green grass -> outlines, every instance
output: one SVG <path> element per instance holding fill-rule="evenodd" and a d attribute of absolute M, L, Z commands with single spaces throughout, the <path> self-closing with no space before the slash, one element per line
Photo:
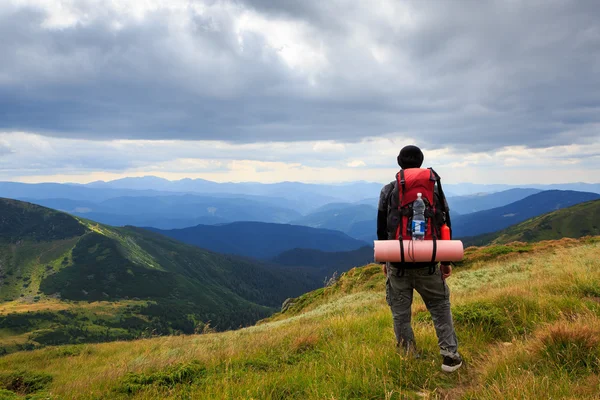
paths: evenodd
<path fill-rule="evenodd" d="M 530 252 L 499 254 L 485 261 L 478 257 L 456 269 L 449 281 L 455 323 L 465 366 L 454 375 L 441 372 L 436 336 L 424 305 L 417 295 L 413 309 L 413 326 L 423 357 L 417 360 L 396 353 L 390 313 L 384 298 L 384 278 L 377 265 L 356 268 L 343 275 L 335 285 L 301 296 L 290 309 L 252 327 L 229 332 L 164 337 L 124 342 L 54 347 L 0 357 L 0 373 L 9 375 L 17 364 L 21 370 L 34 374 L 49 374 L 53 380 L 33 394 L 53 398 L 98 399 L 238 399 L 515 399 L 564 398 L 595 399 L 600 387 L 600 305 L 596 290 L 600 281 L 600 271 L 597 267 L 600 245 L 583 240 L 577 243 L 561 242 L 533 246 Z"/>

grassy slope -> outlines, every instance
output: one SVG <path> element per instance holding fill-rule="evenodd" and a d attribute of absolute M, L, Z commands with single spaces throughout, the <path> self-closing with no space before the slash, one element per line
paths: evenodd
<path fill-rule="evenodd" d="M 60 347 L 17 353 L 0 358 L 0 386 L 15 388 L 15 382 L 30 382 L 19 386 L 21 393 L 36 391 L 50 398 L 222 399 L 229 398 L 258 399 L 366 399 L 441 398 L 484 399 L 595 398 L 600 390 L 600 272 L 600 239 L 591 238 L 468 250 L 468 259 L 449 280 L 457 332 L 466 366 L 456 374 L 446 375 L 441 372 L 436 340 L 430 318 L 418 296 L 413 307 L 415 334 L 424 355 L 419 361 L 395 354 L 391 316 L 384 299 L 384 278 L 376 265 L 353 269 L 344 275 L 336 285 L 300 296 L 290 310 L 254 327 L 216 334 L 164 337 L 128 342 Z"/>
<path fill-rule="evenodd" d="M 544 240 L 556 240 L 564 237 L 575 238 L 591 235 L 600 235 L 600 200 L 595 200 L 555 211 L 533 218 L 500 231 L 469 238 L 464 238 L 463 241 L 468 245 L 503 244 L 516 241 L 531 242 L 536 242 Z"/>

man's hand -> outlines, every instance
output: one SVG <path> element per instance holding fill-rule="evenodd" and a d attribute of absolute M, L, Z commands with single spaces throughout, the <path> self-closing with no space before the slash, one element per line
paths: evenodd
<path fill-rule="evenodd" d="M 387 263 L 383 263 L 382 266 L 382 271 L 385 276 L 387 276 Z"/>
<path fill-rule="evenodd" d="M 442 278 L 444 279 L 447 279 L 452 273 L 452 266 L 449 264 L 442 264 L 441 263 L 440 268 L 442 274 Z"/>

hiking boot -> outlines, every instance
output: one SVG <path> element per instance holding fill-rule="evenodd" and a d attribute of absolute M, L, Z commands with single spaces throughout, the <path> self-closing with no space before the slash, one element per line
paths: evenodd
<path fill-rule="evenodd" d="M 461 367 L 462 365 L 462 359 L 459 355 L 457 358 L 453 358 L 448 356 L 444 356 L 442 366 L 442 371 L 450 373 L 455 371 Z"/>

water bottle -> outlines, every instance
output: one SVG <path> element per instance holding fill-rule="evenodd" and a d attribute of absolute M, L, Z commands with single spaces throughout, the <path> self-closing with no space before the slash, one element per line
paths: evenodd
<path fill-rule="evenodd" d="M 424 240 L 425 232 L 426 228 L 425 211 L 426 206 L 424 201 L 422 198 L 422 193 L 418 193 L 417 198 L 413 203 L 412 233 L 412 240 Z"/>

